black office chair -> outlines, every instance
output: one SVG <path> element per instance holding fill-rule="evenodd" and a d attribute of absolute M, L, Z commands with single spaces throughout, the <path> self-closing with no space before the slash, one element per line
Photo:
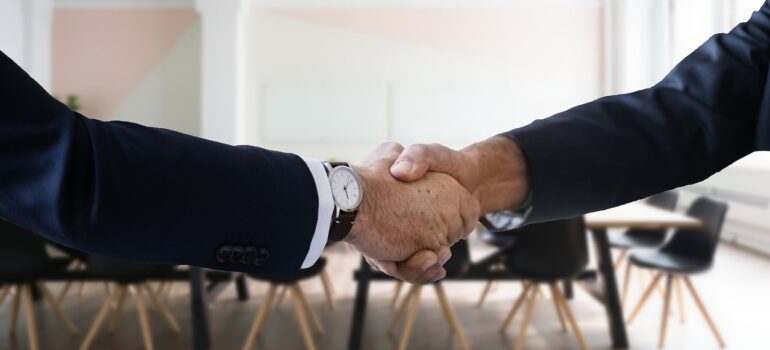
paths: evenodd
<path fill-rule="evenodd" d="M 621 305 L 625 305 L 626 303 L 633 266 L 626 258 L 629 250 L 635 248 L 651 248 L 658 247 L 664 243 L 667 237 L 668 229 L 664 228 L 660 229 L 631 229 L 616 235 L 610 235 L 609 242 L 611 247 L 621 250 L 620 254 L 614 263 L 615 271 L 619 268 L 625 260 L 626 266 L 624 276 L 624 281 L 621 296 Z M 645 201 L 646 204 L 665 210 L 674 211 L 678 200 L 678 193 L 674 191 L 668 191 L 648 197 Z M 639 274 L 640 281 L 643 280 L 643 275 Z M 644 283 L 640 282 L 640 286 Z"/>
<path fill-rule="evenodd" d="M 688 276 L 692 274 L 708 271 L 712 265 L 721 234 L 725 217 L 728 207 L 726 203 L 705 197 L 699 197 L 690 207 L 687 214 L 701 220 L 702 226 L 696 229 L 685 229 L 677 230 L 666 244 L 658 249 L 650 250 L 635 250 L 631 252 L 629 259 L 636 266 L 659 271 L 641 298 L 628 320 L 629 324 L 634 320 L 662 278 L 666 277 L 665 297 L 661 329 L 659 340 L 659 347 L 663 348 L 664 344 L 673 283 L 678 285 L 683 280 L 706 321 L 721 347 L 725 348 L 725 344 Z M 679 294 L 680 308 L 682 303 L 681 294 Z"/>
<path fill-rule="evenodd" d="M 406 317 L 404 326 L 399 343 L 399 350 L 405 350 L 408 345 L 422 290 L 422 285 L 413 284 L 402 301 L 389 325 L 388 332 L 393 334 L 399 322 L 405 314 Z M 471 265 L 470 250 L 467 240 L 461 240 L 451 247 L 452 256 L 448 262 L 443 266 L 446 271 L 446 277 L 442 280 L 448 280 L 461 277 L 468 271 Z M 457 337 L 462 349 L 469 350 L 470 348 L 456 315 L 448 300 L 441 280 L 433 284 L 440 304 L 452 332 Z"/>
<path fill-rule="evenodd" d="M 259 309 L 245 341 L 243 348 L 245 350 L 252 349 L 257 337 L 261 332 L 270 310 L 275 302 L 275 297 L 278 287 L 282 286 L 291 292 L 296 315 L 307 350 L 315 350 L 316 348 L 307 320 L 306 314 L 309 314 L 315 330 L 319 335 L 323 335 L 325 331 L 316 313 L 309 303 L 299 283 L 301 281 L 321 275 L 325 268 L 327 263 L 326 258 L 321 257 L 314 265 L 306 269 L 302 269 L 294 278 L 288 279 L 283 279 L 271 278 L 255 275 L 248 275 L 254 279 L 264 281 L 269 283 L 269 287 L 266 295 Z"/>
<path fill-rule="evenodd" d="M 573 279 L 583 272 L 588 262 L 588 252 L 586 240 L 585 224 L 582 216 L 576 218 L 529 225 L 509 232 L 515 235 L 516 243 L 506 251 L 504 262 L 507 270 L 512 274 L 523 279 L 525 283 L 520 295 L 502 324 L 500 331 L 505 332 L 521 306 L 526 300 L 526 308 L 515 346 L 516 350 L 523 349 L 528 325 L 532 314 L 535 301 L 541 293 L 539 285 L 543 283 L 548 284 L 563 332 L 568 330 L 564 318 L 566 318 L 583 350 L 589 349 L 570 308 L 557 282 L 566 279 Z"/>
<path fill-rule="evenodd" d="M 37 329 L 32 297 L 33 286 L 39 289 L 58 317 L 72 334 L 77 333 L 77 329 L 72 321 L 61 309 L 48 288 L 42 281 L 64 271 L 71 260 L 65 259 L 54 259 L 48 256 L 45 250 L 45 242 L 35 234 L 8 222 L 0 220 L 0 283 L 3 287 L 3 298 L 10 293 L 11 288 L 15 290 L 13 301 L 11 317 L 11 333 L 15 332 L 18 320 L 20 302 L 23 306 L 26 320 L 28 340 L 30 349 L 37 350 L 38 346 Z"/>
<path fill-rule="evenodd" d="M 176 335 L 180 333 L 179 325 L 168 309 L 161 301 L 157 294 L 147 283 L 149 278 L 158 277 L 171 272 L 174 266 L 128 263 L 111 260 L 91 255 L 88 255 L 85 260 L 87 266 L 86 273 L 97 279 L 102 279 L 115 283 L 115 288 L 107 296 L 79 349 L 88 350 L 109 313 L 112 305 L 117 303 L 108 329 L 110 333 L 116 332 L 127 294 L 132 294 L 136 305 L 145 349 L 150 350 L 154 349 L 151 331 L 144 300 L 144 292 L 148 295 L 155 307 L 161 314 L 168 325 Z"/>

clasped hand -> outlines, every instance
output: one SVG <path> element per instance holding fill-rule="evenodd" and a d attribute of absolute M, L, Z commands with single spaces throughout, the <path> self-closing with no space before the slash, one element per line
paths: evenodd
<path fill-rule="evenodd" d="M 525 171 L 521 159 L 519 149 L 509 140 L 496 137 L 468 147 L 461 151 L 455 151 L 440 145 L 414 145 L 406 148 L 396 143 L 382 143 L 360 163 L 354 167 L 362 181 L 365 193 L 354 226 L 345 240 L 356 247 L 372 266 L 395 278 L 414 283 L 432 283 L 446 276 L 443 266 L 451 256 L 450 247 L 461 239 L 466 239 L 474 229 L 481 213 L 508 208 L 521 202 L 526 189 Z M 485 162 L 504 162 L 492 167 Z"/>

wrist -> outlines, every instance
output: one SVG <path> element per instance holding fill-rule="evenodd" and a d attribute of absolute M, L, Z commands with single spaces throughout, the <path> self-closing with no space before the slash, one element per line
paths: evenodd
<path fill-rule="evenodd" d="M 350 165 L 358 176 L 365 191 L 357 212 L 356 218 L 347 236 L 342 240 L 345 242 L 355 246 L 360 239 L 364 232 L 362 228 L 367 226 L 365 222 L 368 220 L 372 209 L 372 204 L 373 193 L 377 191 L 377 187 L 373 177 L 365 168 Z"/>
<path fill-rule="evenodd" d="M 474 161 L 470 166 L 476 166 L 478 173 L 479 185 L 474 194 L 479 202 L 482 213 L 521 208 L 528 196 L 530 190 L 527 166 L 523 153 L 517 144 L 510 138 L 503 136 L 494 136 L 484 141 L 472 144 L 461 151 Z"/>

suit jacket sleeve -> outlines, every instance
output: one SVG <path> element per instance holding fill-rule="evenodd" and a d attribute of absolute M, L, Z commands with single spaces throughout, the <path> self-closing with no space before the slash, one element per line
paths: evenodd
<path fill-rule="evenodd" d="M 507 133 L 521 147 L 527 159 L 532 189 L 532 212 L 527 222 L 537 222 L 573 216 L 618 205 L 669 189 L 701 181 L 755 150 L 770 150 L 770 94 L 766 88 L 770 50 L 770 5 L 766 3 L 748 22 L 739 25 L 729 33 L 715 35 L 682 61 L 660 82 L 651 88 L 628 94 L 606 97 L 574 108 Z"/>
<path fill-rule="evenodd" d="M 230 146 L 161 129 L 151 128 L 124 122 L 105 122 L 89 119 L 72 111 L 49 95 L 5 55 L 0 52 L 0 198 L 0 217 L 64 245 L 116 259 L 139 262 L 183 264 L 277 276 L 290 276 L 298 270 L 308 250 L 317 221 L 318 197 L 312 176 L 305 162 L 299 156 L 245 146 Z M 237 253 L 220 263 L 216 252 L 223 246 L 233 247 Z"/>

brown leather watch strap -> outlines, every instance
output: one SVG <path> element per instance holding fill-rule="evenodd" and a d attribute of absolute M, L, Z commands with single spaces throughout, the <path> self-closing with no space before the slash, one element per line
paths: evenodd
<path fill-rule="evenodd" d="M 351 212 L 339 211 L 339 215 L 337 218 L 333 218 L 332 221 L 329 236 L 327 241 L 331 243 L 336 242 L 342 241 L 348 234 L 353 226 L 354 222 L 357 212 Z"/>

